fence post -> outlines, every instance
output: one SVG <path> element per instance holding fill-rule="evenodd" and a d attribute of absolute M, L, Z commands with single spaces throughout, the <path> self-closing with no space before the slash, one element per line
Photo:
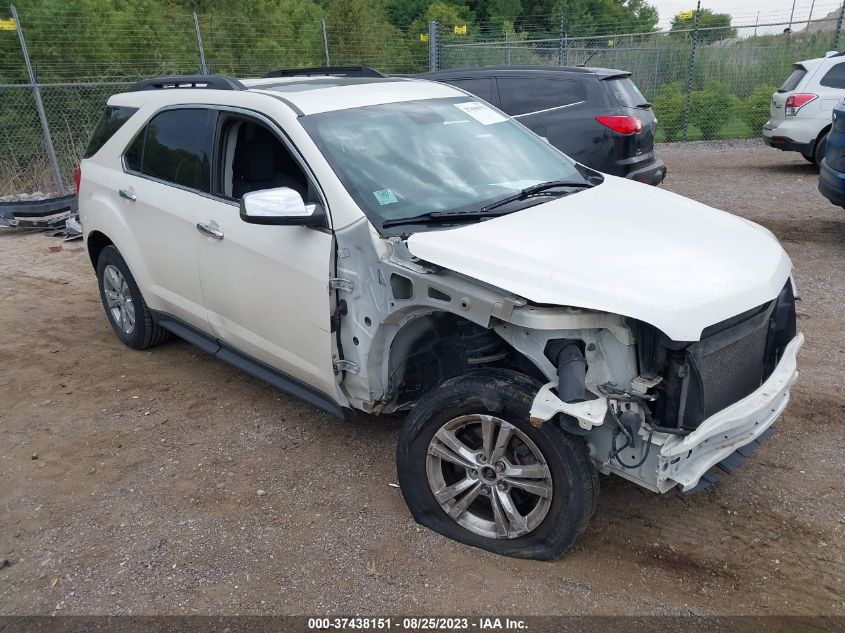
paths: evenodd
<path fill-rule="evenodd" d="M 559 18 L 559 53 L 558 66 L 564 66 L 564 59 L 566 48 L 566 38 L 564 18 L 564 14 L 562 12 Z"/>
<path fill-rule="evenodd" d="M 327 36 L 327 27 L 326 18 L 321 18 L 321 24 L 323 40 L 324 45 L 325 61 L 327 67 L 331 66 L 330 62 L 328 41 Z"/>
<path fill-rule="evenodd" d="M 832 46 L 833 50 L 838 50 L 839 42 L 843 20 L 843 14 L 845 14 L 845 3 L 843 3 L 840 8 L 837 20 L 835 32 Z"/>
<path fill-rule="evenodd" d="M 439 30 L 437 21 L 431 21 L 429 24 L 429 71 L 435 71 L 439 70 L 439 51 L 438 38 Z"/>
<path fill-rule="evenodd" d="M 700 11 L 700 0 L 698 1 L 694 21 L 694 25 L 691 48 L 685 95 L 685 105 L 684 110 L 682 140 L 686 141 L 688 136 L 688 130 L 690 114 L 691 100 L 691 95 L 693 84 L 693 78 L 695 63 L 696 50 L 698 42 L 698 30 Z"/>
<path fill-rule="evenodd" d="M 204 47 L 202 39 L 198 17 L 195 11 L 192 14 L 200 58 L 200 74 L 205 75 L 209 74 L 205 55 Z"/>
<path fill-rule="evenodd" d="M 54 181 L 61 195 L 65 194 L 66 190 L 57 158 L 44 108 L 39 85 L 36 83 L 36 79 L 29 56 L 22 26 L 19 19 L 16 7 L 12 4 L 10 8 L 16 27 L 32 90 L 44 138 L 45 146 L 52 169 Z"/>
<path fill-rule="evenodd" d="M 507 65 L 510 66 L 512 65 L 512 51 L 510 43 L 509 33 L 506 30 L 505 35 L 506 50 L 507 58 Z"/>

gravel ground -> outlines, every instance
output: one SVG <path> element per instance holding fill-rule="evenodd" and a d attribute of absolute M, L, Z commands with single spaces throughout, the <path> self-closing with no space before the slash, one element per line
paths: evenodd
<path fill-rule="evenodd" d="M 359 417 L 348 423 L 333 419 L 177 340 L 145 353 L 125 349 L 111 333 L 99 302 L 93 273 L 80 242 L 64 244 L 62 252 L 47 251 L 54 241 L 42 234 L 0 233 L 0 427 L 0 556 L 9 562 L 0 571 L 0 612 L 7 614 L 299 614 L 303 613 L 722 614 L 845 614 L 845 492 L 842 488 L 845 396 L 839 391 L 844 362 L 845 213 L 816 193 L 816 171 L 798 155 L 776 152 L 754 141 L 666 145 L 659 149 L 669 167 L 668 189 L 760 222 L 774 231 L 792 256 L 803 297 L 798 322 L 807 337 L 793 401 L 772 437 L 745 466 L 699 497 L 657 496 L 620 479 L 604 478 L 598 511 L 579 546 L 563 559 L 548 563 L 507 559 L 459 545 L 415 525 L 396 487 L 393 453 L 400 420 Z"/>

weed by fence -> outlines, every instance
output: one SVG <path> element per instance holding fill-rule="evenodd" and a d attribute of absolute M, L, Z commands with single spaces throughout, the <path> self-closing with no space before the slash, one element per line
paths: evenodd
<path fill-rule="evenodd" d="M 557 33 L 527 28 L 516 32 L 508 21 L 465 30 L 437 23 L 400 29 L 386 23 L 351 29 L 316 12 L 254 16 L 215 13 L 207 16 L 173 8 L 152 16 L 130 3 L 122 14 L 101 14 L 95 22 L 82 22 L 70 3 L 56 15 L 35 7 L 16 17 L 14 30 L 0 30 L 0 196 L 36 191 L 50 193 L 73 189 L 72 176 L 90 132 L 108 98 L 141 77 L 208 72 L 253 77 L 274 69 L 325 65 L 368 65 L 388 73 L 409 74 L 428 70 L 497 65 L 586 65 L 628 70 L 646 98 L 654 105 L 658 120 L 658 140 L 743 137 L 756 136 L 767 118 L 771 94 L 788 75 L 794 62 L 821 56 L 838 45 L 843 12 L 797 25 L 786 20 L 736 24 L 730 29 L 688 29 L 664 32 L 597 34 L 599 27 L 586 34 L 568 31 L 564 15 Z M 28 48 L 32 70 L 29 75 L 22 45 Z"/>

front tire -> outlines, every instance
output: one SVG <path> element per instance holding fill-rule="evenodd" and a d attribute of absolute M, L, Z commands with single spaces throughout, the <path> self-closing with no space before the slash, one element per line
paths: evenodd
<path fill-rule="evenodd" d="M 168 337 L 168 331 L 154 322 L 152 315 L 146 304 L 138 286 L 125 261 L 117 249 L 111 245 L 104 248 L 100 253 L 97 264 L 97 276 L 101 299 L 108 319 L 115 333 L 122 342 L 131 348 L 141 350 L 160 344 Z"/>
<path fill-rule="evenodd" d="M 416 521 L 451 539 L 502 555 L 543 560 L 553 559 L 570 549 L 584 531 L 593 512 L 598 493 L 598 478 L 582 439 L 565 433 L 553 420 L 535 428 L 529 421 L 529 410 L 539 385 L 529 378 L 510 370 L 484 369 L 453 378 L 423 396 L 410 413 L 401 432 L 397 449 L 397 467 L 401 491 Z"/>

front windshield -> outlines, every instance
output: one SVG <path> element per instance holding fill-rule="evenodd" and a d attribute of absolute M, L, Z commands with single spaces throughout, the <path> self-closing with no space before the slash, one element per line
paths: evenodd
<path fill-rule="evenodd" d="M 429 213 L 479 208 L 535 184 L 558 180 L 585 182 L 571 161 L 537 136 L 490 106 L 467 97 L 394 103 L 328 112 L 304 117 L 299 120 L 321 150 L 348 191 L 376 226 Z"/>

